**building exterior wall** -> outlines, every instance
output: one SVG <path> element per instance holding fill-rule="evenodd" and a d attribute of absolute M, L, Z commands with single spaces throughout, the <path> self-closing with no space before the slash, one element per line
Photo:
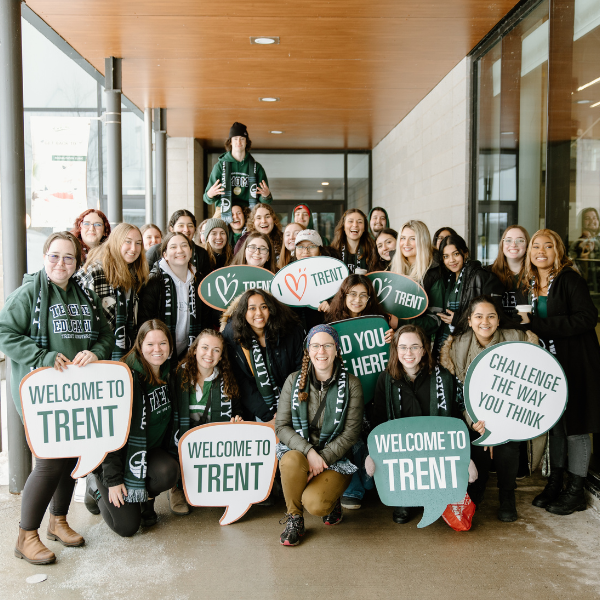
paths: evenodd
<path fill-rule="evenodd" d="M 470 60 L 467 56 L 372 150 L 373 188 L 372 206 L 382 206 L 388 211 L 392 225 L 400 227 L 402 223 L 410 219 L 422 220 L 427 224 L 432 234 L 441 226 L 450 226 L 467 239 L 470 169 Z"/>
<path fill-rule="evenodd" d="M 198 222 L 204 220 L 204 209 L 202 197 L 204 191 L 203 186 L 204 151 L 198 140 L 191 138 L 183 138 L 167 137 L 167 209 L 168 217 L 178 209 L 187 209 L 195 215 Z"/>

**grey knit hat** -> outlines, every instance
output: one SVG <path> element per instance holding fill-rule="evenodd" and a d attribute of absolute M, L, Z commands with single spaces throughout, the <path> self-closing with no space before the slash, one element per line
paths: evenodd
<path fill-rule="evenodd" d="M 228 227 L 225 221 L 219 218 L 213 218 L 207 220 L 204 232 L 205 239 L 207 239 L 209 235 L 211 230 L 215 228 L 222 228 L 227 236 L 228 232 Z"/>

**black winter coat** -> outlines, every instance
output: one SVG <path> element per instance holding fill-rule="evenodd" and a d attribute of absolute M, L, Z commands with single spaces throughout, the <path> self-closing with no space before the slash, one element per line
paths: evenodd
<path fill-rule="evenodd" d="M 575 435 L 600 432 L 600 403 L 598 379 L 600 372 L 600 346 L 595 330 L 598 320 L 598 311 L 592 300 L 585 280 L 570 267 L 565 267 L 551 283 L 547 299 L 548 318 L 530 315 L 530 323 L 523 326 L 538 335 L 542 344 L 549 350 L 554 347 L 556 357 L 563 367 L 567 379 L 569 398 L 564 416 L 567 435 Z"/>
<path fill-rule="evenodd" d="M 244 409 L 244 420 L 254 420 L 258 417 L 263 421 L 271 421 L 276 409 L 270 411 L 257 387 L 256 381 L 240 344 L 234 341 L 234 333 L 231 320 L 225 327 L 222 333 L 228 347 L 229 357 L 240 392 Z M 266 349 L 273 371 L 273 375 L 277 386 L 281 390 L 287 378 L 290 374 L 301 370 L 303 354 L 303 343 L 305 335 L 302 327 L 299 325 L 282 338 L 274 347 L 267 342 Z"/>

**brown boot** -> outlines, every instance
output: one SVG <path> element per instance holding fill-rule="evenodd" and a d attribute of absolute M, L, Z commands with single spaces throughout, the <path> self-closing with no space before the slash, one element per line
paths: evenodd
<path fill-rule="evenodd" d="M 74 531 L 68 524 L 66 520 L 66 516 L 57 516 L 50 514 L 49 524 L 47 531 L 47 539 L 57 541 L 68 547 L 76 547 L 84 545 L 85 541 L 83 537 Z"/>
<path fill-rule="evenodd" d="M 37 530 L 33 531 L 28 531 L 24 530 L 19 527 L 19 534 L 17 543 L 13 552 L 17 558 L 21 558 L 32 564 L 39 565 L 55 563 L 56 558 L 55 554 L 46 547 L 40 540 Z"/>
<path fill-rule="evenodd" d="M 171 512 L 177 515 L 181 515 L 181 516 L 190 514 L 190 508 L 186 501 L 185 495 L 183 491 L 178 489 L 176 485 L 168 492 L 169 501 L 169 505 Z"/>

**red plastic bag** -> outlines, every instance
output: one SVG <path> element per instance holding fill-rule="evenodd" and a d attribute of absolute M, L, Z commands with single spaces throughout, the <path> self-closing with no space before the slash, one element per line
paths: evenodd
<path fill-rule="evenodd" d="M 467 493 L 463 501 L 457 503 L 449 504 L 442 515 L 447 524 L 456 531 L 467 531 L 471 529 L 472 520 L 476 507 Z"/>

